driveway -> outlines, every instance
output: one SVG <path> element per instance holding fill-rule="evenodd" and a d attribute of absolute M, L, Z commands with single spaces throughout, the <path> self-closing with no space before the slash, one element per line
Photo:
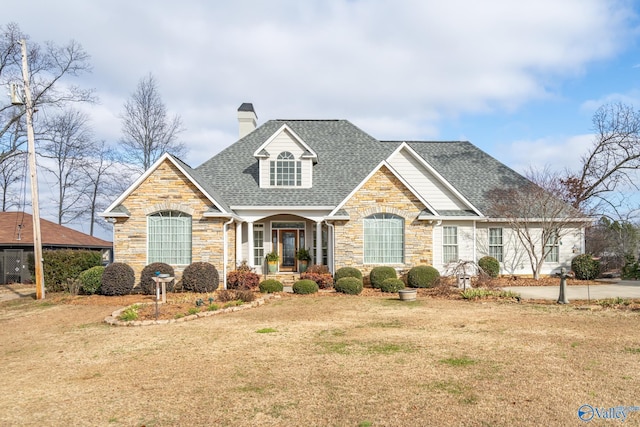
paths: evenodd
<path fill-rule="evenodd" d="M 574 300 L 594 300 L 621 297 L 620 298 L 640 299 L 640 281 L 628 281 L 622 280 L 612 284 L 606 284 L 589 286 L 577 285 L 567 286 L 567 297 L 569 301 Z M 521 298 L 526 299 L 542 299 L 557 300 L 559 295 L 559 285 L 557 286 L 530 286 L 504 287 L 501 289 L 512 291 L 520 294 Z"/>

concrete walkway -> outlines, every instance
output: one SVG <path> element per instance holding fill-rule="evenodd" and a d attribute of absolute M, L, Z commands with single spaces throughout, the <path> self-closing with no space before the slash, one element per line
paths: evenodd
<path fill-rule="evenodd" d="M 640 299 L 640 281 L 628 281 L 622 280 L 612 284 L 605 284 L 588 286 L 582 285 L 577 285 L 567 286 L 567 297 L 569 301 L 574 300 L 594 300 L 620 297 L 621 298 Z M 559 285 L 557 286 L 528 286 L 504 287 L 501 289 L 512 291 L 518 293 L 524 299 L 538 299 L 557 300 L 559 295 Z"/>

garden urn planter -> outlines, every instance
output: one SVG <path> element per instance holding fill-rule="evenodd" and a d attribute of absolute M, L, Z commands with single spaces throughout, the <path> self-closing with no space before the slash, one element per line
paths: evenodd
<path fill-rule="evenodd" d="M 417 293 L 417 289 L 402 289 L 398 291 L 399 295 L 399 299 L 402 301 L 412 301 L 416 300 Z"/>

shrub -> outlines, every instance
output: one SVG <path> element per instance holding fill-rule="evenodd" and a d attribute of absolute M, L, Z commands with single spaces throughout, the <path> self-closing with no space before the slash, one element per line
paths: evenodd
<path fill-rule="evenodd" d="M 174 269 L 168 264 L 159 262 L 155 262 L 144 267 L 141 273 L 140 280 L 140 286 L 144 294 L 148 295 L 152 295 L 156 293 L 156 285 L 153 279 L 156 275 L 156 271 L 162 274 L 169 274 L 170 277 L 174 277 Z M 166 291 L 172 293 L 175 281 L 174 279 L 170 282 L 166 283 Z"/>
<path fill-rule="evenodd" d="M 393 293 L 405 288 L 404 282 L 400 279 L 394 278 L 386 278 L 382 283 L 380 289 L 382 292 Z"/>
<path fill-rule="evenodd" d="M 307 269 L 307 272 L 301 274 L 299 279 L 306 280 L 310 280 L 314 281 L 317 285 L 319 289 L 330 289 L 333 285 L 333 276 L 329 273 L 321 273 L 309 272 Z"/>
<path fill-rule="evenodd" d="M 336 271 L 334 277 L 334 281 L 336 282 L 342 278 L 347 277 L 353 277 L 362 280 L 363 277 L 361 272 L 357 269 L 352 267 L 342 267 Z"/>
<path fill-rule="evenodd" d="M 362 279 L 355 277 L 343 277 L 336 281 L 335 286 L 335 291 L 347 294 L 356 295 L 361 293 L 363 289 L 363 284 Z"/>
<path fill-rule="evenodd" d="M 261 293 L 267 293 L 282 292 L 283 290 L 283 284 L 280 282 L 274 279 L 267 279 L 269 280 L 262 281 L 259 285 L 259 289 Z"/>
<path fill-rule="evenodd" d="M 322 274 L 330 274 L 330 272 L 328 266 L 320 264 L 315 264 L 313 265 L 308 267 L 307 272 L 311 273 Z"/>
<path fill-rule="evenodd" d="M 243 261 L 235 270 L 231 271 L 227 274 L 227 289 L 252 290 L 257 288 L 260 282 L 260 276 L 254 272 L 252 268 L 248 265 L 246 261 Z"/>
<path fill-rule="evenodd" d="M 101 286 L 102 276 L 105 269 L 103 266 L 96 266 L 84 271 L 80 274 L 78 278 L 80 282 L 80 288 L 84 294 L 94 294 L 99 292 Z"/>
<path fill-rule="evenodd" d="M 638 262 L 632 254 L 625 254 L 625 263 L 622 269 L 622 275 L 621 273 L 623 279 L 640 279 L 640 267 Z"/>
<path fill-rule="evenodd" d="M 488 275 L 493 278 L 499 277 L 500 270 L 500 266 L 499 262 L 496 258 L 489 256 L 484 256 L 478 260 L 478 266 Z"/>
<path fill-rule="evenodd" d="M 184 290 L 199 293 L 203 293 L 215 291 L 218 287 L 219 283 L 219 277 L 217 269 L 212 264 L 205 262 L 194 262 L 185 268 L 182 277 L 182 285 Z"/>
<path fill-rule="evenodd" d="M 255 300 L 255 294 L 253 291 L 249 290 L 236 290 L 235 292 L 236 298 L 234 299 L 239 300 L 240 300 L 244 302 L 251 302 Z"/>
<path fill-rule="evenodd" d="M 48 291 L 55 292 L 68 291 L 67 284 L 67 279 L 77 279 L 80 273 L 93 267 L 101 265 L 102 261 L 102 257 L 100 251 L 61 249 L 60 250 L 44 250 L 42 254 L 43 260 L 43 279 Z M 35 269 L 34 256 L 28 258 L 29 269 L 32 275 L 35 276 Z"/>
<path fill-rule="evenodd" d="M 221 290 L 216 293 L 216 297 L 217 301 L 222 302 L 227 302 L 236 300 L 236 294 L 234 290 Z"/>
<path fill-rule="evenodd" d="M 297 294 L 308 294 L 317 293 L 319 289 L 318 285 L 314 280 L 302 279 L 304 280 L 299 280 L 294 283 L 293 288 L 293 292 Z"/>
<path fill-rule="evenodd" d="M 424 266 L 417 266 L 410 269 L 407 275 L 407 286 L 414 288 L 431 288 L 437 285 L 440 275 L 437 269 L 431 266 L 422 265 Z"/>
<path fill-rule="evenodd" d="M 581 254 L 573 258 L 571 264 L 571 268 L 574 273 L 576 278 L 580 280 L 591 280 L 596 278 L 600 273 L 600 266 L 599 261 L 593 259 L 592 255 L 586 254 Z"/>
<path fill-rule="evenodd" d="M 126 295 L 132 291 L 135 283 L 135 274 L 132 268 L 127 264 L 116 262 L 106 266 L 102 275 L 101 291 L 103 295 L 113 296 Z"/>
<path fill-rule="evenodd" d="M 372 288 L 373 287 L 379 289 L 381 286 L 383 281 L 388 278 L 397 278 L 397 274 L 395 269 L 391 267 L 385 266 L 380 266 L 378 267 L 374 267 L 371 271 L 369 275 Z"/>

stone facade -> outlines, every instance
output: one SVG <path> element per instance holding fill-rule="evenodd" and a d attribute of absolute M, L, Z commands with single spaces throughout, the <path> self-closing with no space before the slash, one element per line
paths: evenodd
<path fill-rule="evenodd" d="M 133 268 L 138 281 L 142 269 L 148 264 L 147 255 L 147 216 L 160 211 L 173 210 L 183 212 L 192 216 L 192 262 L 200 261 L 212 263 L 218 269 L 222 282 L 224 238 L 223 234 L 224 224 L 229 218 L 204 218 L 203 214 L 209 209 L 211 202 L 167 159 L 121 203 L 130 213 L 130 218 L 118 218 L 114 226 L 114 253 L 116 262 L 125 262 Z M 235 227 L 230 225 L 227 232 L 228 244 L 227 248 L 235 248 Z M 228 250 L 227 267 L 233 269 L 235 265 L 235 250 Z M 179 279 L 185 265 L 173 266 Z"/>
<path fill-rule="evenodd" d="M 335 253 L 334 257 L 336 269 L 343 267 L 354 267 L 360 269 L 364 274 L 368 274 L 375 264 L 364 264 L 363 218 L 376 213 L 389 213 L 400 216 L 405 219 L 404 230 L 405 243 L 404 248 L 404 263 L 390 265 L 398 270 L 407 270 L 416 265 L 432 265 L 433 259 L 432 246 L 433 228 L 425 221 L 418 221 L 417 217 L 425 207 L 421 201 L 387 168 L 383 165 L 347 202 L 343 207 L 349 214 L 350 221 L 335 221 Z"/>

